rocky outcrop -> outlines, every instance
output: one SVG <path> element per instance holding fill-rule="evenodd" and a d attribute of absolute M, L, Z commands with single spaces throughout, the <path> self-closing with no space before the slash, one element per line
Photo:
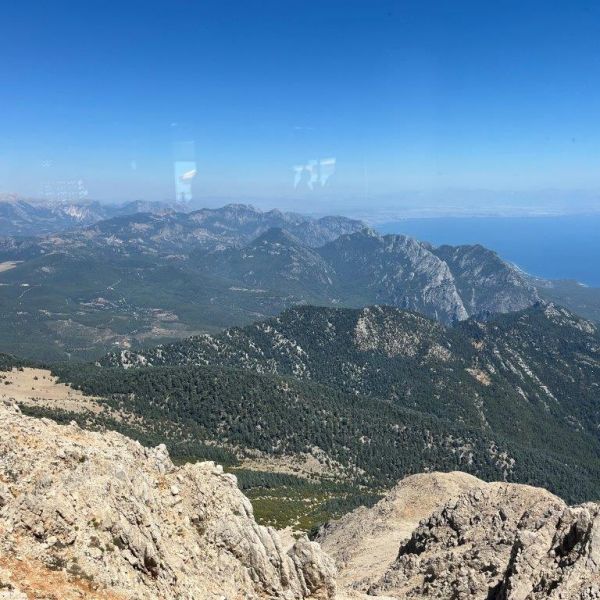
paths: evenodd
<path fill-rule="evenodd" d="M 381 236 L 368 228 L 360 232 L 342 236 L 318 250 L 343 284 L 343 301 L 359 306 L 366 303 L 383 304 L 413 310 L 447 323 L 466 319 L 469 315 L 460 296 L 453 275 L 445 262 L 433 254 L 429 246 L 412 238 L 401 235 Z"/>
<path fill-rule="evenodd" d="M 377 583 L 368 591 L 400 598 L 422 598 L 491 599 L 502 582 L 512 553 L 521 520 L 526 515 L 537 521 L 556 511 L 564 510 L 565 506 L 561 500 L 543 490 L 515 484 L 496 483 L 478 487 L 451 501 L 422 522 L 400 548 L 396 561 Z"/>
<path fill-rule="evenodd" d="M 543 598 L 566 598 L 574 600 L 586 600 L 600 597 L 600 505 L 588 503 L 577 507 L 551 511 L 542 521 L 533 514 L 524 515 L 512 549 L 508 567 L 502 581 L 492 600 L 539 600 Z"/>
<path fill-rule="evenodd" d="M 329 523 L 320 530 L 316 539 L 327 553 L 335 559 L 339 572 L 338 583 L 342 586 L 366 588 L 386 572 L 395 560 L 401 543 L 407 540 L 420 521 L 451 499 L 466 491 L 486 484 L 472 475 L 460 472 L 444 473 L 416 474 L 405 478 L 372 508 L 361 507 L 338 520 Z"/>
<path fill-rule="evenodd" d="M 373 597 L 422 600 L 429 598 L 465 600 L 530 600 L 553 599 L 586 600 L 600 597 L 600 505 L 591 503 L 572 508 L 545 490 L 523 485 L 503 483 L 486 483 L 459 473 L 443 474 L 434 473 L 410 477 L 395 488 L 388 497 L 371 509 L 360 509 L 320 532 L 322 545 L 336 558 L 340 572 L 339 579 L 344 594 L 355 599 Z M 390 520 L 402 541 L 391 564 L 389 546 L 383 553 L 375 542 L 372 557 L 363 539 L 375 538 L 378 530 L 385 539 L 392 540 Z M 406 536 L 414 518 L 436 503 L 438 506 Z M 357 564 L 374 564 L 367 575 L 356 570 Z M 422 489 L 422 506 L 415 502 Z M 445 501 L 444 496 L 455 492 L 459 494 Z"/>
<path fill-rule="evenodd" d="M 540 299 L 538 292 L 525 274 L 514 266 L 500 258 L 495 252 L 480 245 L 449 246 L 445 245 L 434 249 L 433 253 L 447 265 L 453 276 L 460 296 L 469 315 L 480 315 L 488 313 L 505 313 L 525 309 Z"/>
<path fill-rule="evenodd" d="M 238 490 L 235 478 L 211 462 L 174 466 L 164 446 L 149 449 L 117 433 L 94 433 L 81 430 L 75 423 L 64 427 L 45 419 L 39 420 L 23 416 L 16 407 L 1 405 L 0 416 L 0 597 L 62 598 L 215 599 L 326 599 L 334 596 L 334 565 L 316 543 L 300 538 L 289 550 L 275 530 L 256 525 L 249 500 Z M 44 581 L 55 581 L 51 595 L 40 591 Z"/>
<path fill-rule="evenodd" d="M 174 466 L 164 446 L 149 449 L 115 432 L 87 433 L 73 423 L 67 426 L 23 416 L 15 405 L 0 404 L 0 600 L 77 600 L 171 599 L 234 600 L 365 600 L 374 596 L 382 599 L 529 600 L 588 600 L 600 598 L 600 505 L 591 502 L 572 508 L 547 491 L 525 485 L 484 482 L 464 473 L 427 473 L 406 478 L 372 509 L 361 508 L 322 529 L 317 538 L 338 563 L 340 591 L 336 592 L 334 563 L 315 541 L 286 539 L 275 530 L 256 525 L 249 501 L 239 491 L 234 477 L 211 462 Z"/>

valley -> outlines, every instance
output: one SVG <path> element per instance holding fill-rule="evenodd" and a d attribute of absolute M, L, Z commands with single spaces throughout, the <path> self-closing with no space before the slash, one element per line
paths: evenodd
<path fill-rule="evenodd" d="M 596 326 L 552 305 L 539 305 L 521 312 L 501 315 L 484 323 L 472 319 L 451 328 L 414 313 L 388 307 L 345 309 L 306 307 L 291 309 L 276 318 L 211 336 L 205 335 L 138 353 L 124 351 L 104 356 L 97 364 L 58 363 L 48 366 L 60 384 L 68 383 L 75 392 L 94 398 L 95 410 L 73 410 L 72 403 L 21 402 L 27 414 L 81 422 L 82 426 L 118 430 L 151 446 L 165 442 L 176 460 L 211 459 L 233 469 L 270 459 L 269 469 L 314 481 L 351 484 L 357 503 L 362 496 L 377 496 L 401 477 L 426 470 L 462 470 L 488 480 L 499 479 L 542 485 L 569 500 L 580 501 L 598 496 L 599 450 L 597 392 L 600 381 L 600 337 Z M 563 449 L 557 450 L 556 439 L 562 439 Z"/>

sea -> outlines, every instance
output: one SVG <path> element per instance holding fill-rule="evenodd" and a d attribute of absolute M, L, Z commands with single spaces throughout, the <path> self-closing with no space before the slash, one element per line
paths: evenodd
<path fill-rule="evenodd" d="M 600 287 L 600 214 L 586 215 L 519 217 L 461 217 L 413 218 L 391 222 L 376 226 L 381 233 L 401 233 L 438 245 L 480 244 L 494 250 L 502 257 L 530 274 L 549 279 L 573 279 L 592 287 Z"/>

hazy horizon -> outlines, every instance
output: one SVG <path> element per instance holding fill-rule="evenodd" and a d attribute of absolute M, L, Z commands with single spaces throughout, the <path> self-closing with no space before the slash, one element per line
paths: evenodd
<path fill-rule="evenodd" d="M 78 4 L 62 1 L 46 5 L 26 1 L 6 7 L 0 28 L 3 86 L 0 96 L 0 191 L 50 199 L 118 201 L 191 199 L 194 206 L 238 201 L 314 214 L 369 214 L 374 220 L 432 214 L 558 214 L 600 211 L 600 82 L 592 76 L 600 63 L 600 44 L 595 24 L 600 16 L 600 7 L 577 1 L 548 10 L 545 2 L 507 2 L 498 7 L 479 3 L 331 1 L 315 4 L 293 0 L 284 4 L 268 0 L 257 5 L 241 2 L 190 4 L 184 2 L 124 4 L 116 14 L 95 1 Z"/>
<path fill-rule="evenodd" d="M 316 216 L 337 215 L 361 219 L 371 224 L 386 223 L 390 221 L 408 219 L 466 217 L 553 217 L 575 215 L 600 215 L 600 199 L 594 194 L 580 194 L 576 203 L 571 194 L 552 192 L 529 194 L 492 192 L 488 190 L 465 190 L 440 193 L 407 192 L 367 199 L 350 196 L 344 199 L 332 198 L 317 200 L 310 198 L 263 198 L 246 195 L 232 196 L 211 196 L 195 198 L 189 201 L 178 203 L 182 210 L 191 211 L 206 208 L 219 208 L 228 204 L 248 204 L 261 211 L 280 210 Z M 167 197 L 160 199 L 137 197 L 108 199 L 87 197 L 79 199 L 46 198 L 0 191 L 0 201 L 19 200 L 34 202 L 67 203 L 80 203 L 123 204 L 136 201 L 175 203 L 176 199 Z"/>

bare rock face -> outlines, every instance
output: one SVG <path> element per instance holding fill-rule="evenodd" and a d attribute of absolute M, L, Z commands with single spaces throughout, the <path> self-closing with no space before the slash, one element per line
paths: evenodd
<path fill-rule="evenodd" d="M 383 499 L 370 509 L 362 507 L 323 527 L 317 537 L 323 548 L 335 560 L 339 572 L 338 583 L 343 587 L 355 587 L 366 589 L 389 569 L 396 558 L 400 544 L 408 540 L 420 521 L 450 500 L 471 489 L 487 485 L 472 475 L 460 472 L 444 473 L 435 472 L 409 476 L 398 483 Z"/>
<path fill-rule="evenodd" d="M 567 598 L 573 600 L 587 600 L 600 597 L 600 505 L 588 503 L 581 506 L 554 511 L 542 522 L 529 515 L 525 515 L 520 524 L 506 573 L 492 600 L 535 600 L 549 598 Z"/>
<path fill-rule="evenodd" d="M 413 532 L 409 540 L 401 546 L 395 563 L 369 591 L 404 598 L 425 598 L 490 599 L 502 583 L 522 518 L 541 521 L 554 512 L 567 508 L 562 501 L 544 490 L 516 484 L 494 483 L 475 488 L 453 500 L 424 520 Z"/>
<path fill-rule="evenodd" d="M 412 476 L 402 481 L 381 501 L 371 509 L 360 508 L 319 532 L 322 546 L 336 559 L 339 571 L 340 599 L 364 600 L 374 597 L 383 599 L 524 600 L 588 600 L 600 598 L 600 505 L 592 503 L 571 507 L 545 490 L 524 485 L 501 483 L 486 483 L 463 473 L 432 473 Z"/>
<path fill-rule="evenodd" d="M 24 417 L 16 407 L 0 406 L 0 598 L 21 598 L 26 593 L 37 598 L 74 598 L 199 599 L 329 599 L 335 595 L 334 564 L 315 543 L 300 539 L 287 552 L 276 530 L 256 525 L 249 500 L 238 490 L 235 478 L 211 462 L 174 466 L 163 445 L 150 450 L 117 433 L 94 433 L 81 430 L 77 425 L 60 426 L 50 421 Z M 51 580 L 56 581 L 47 596 L 40 589 Z"/>

